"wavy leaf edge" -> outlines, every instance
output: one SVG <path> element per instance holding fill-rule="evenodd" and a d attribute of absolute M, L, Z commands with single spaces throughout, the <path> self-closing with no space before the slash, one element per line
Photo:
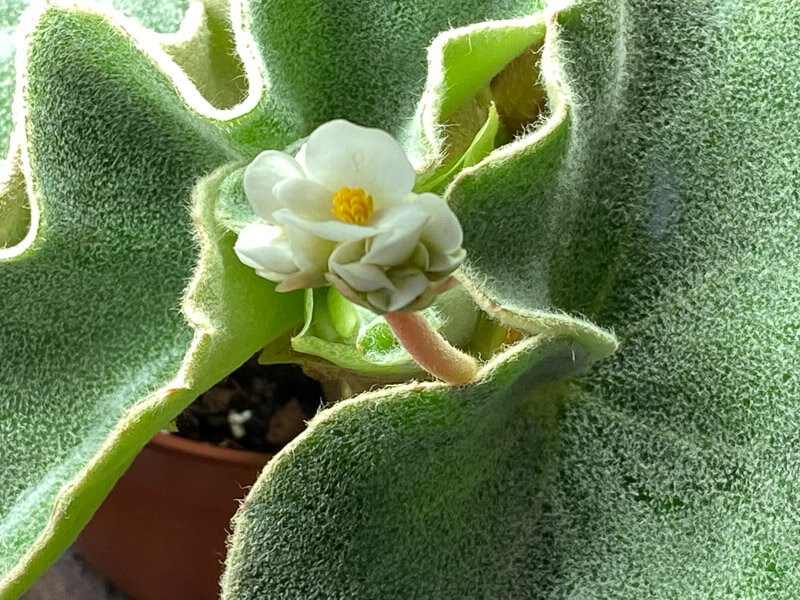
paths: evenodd
<path fill-rule="evenodd" d="M 0 164 L 0 205 L 15 207 L 29 201 L 30 218 L 27 231 L 20 241 L 0 250 L 0 263 L 25 259 L 38 237 L 41 214 L 27 147 L 29 106 L 27 102 L 27 67 L 31 43 L 42 16 L 49 10 L 86 13 L 102 17 L 169 79 L 187 109 L 210 120 L 227 121 L 251 112 L 265 94 L 265 84 L 255 45 L 246 27 L 246 10 L 241 0 L 231 0 L 230 13 L 236 48 L 242 59 L 248 83 L 248 92 L 241 103 L 228 109 L 217 109 L 201 94 L 197 86 L 166 51 L 164 45 L 187 40 L 201 23 L 203 2 L 193 2 L 178 32 L 171 34 L 160 34 L 148 29 L 113 8 L 96 6 L 87 2 L 72 2 L 56 0 L 30 6 L 24 11 L 15 34 L 16 48 L 16 79 L 12 110 L 12 132 L 8 155 Z M 0 582 L 0 598 L 16 598 L 63 552 L 62 540 L 75 535 L 75 522 L 87 523 L 96 506 L 89 509 L 74 502 L 84 489 L 100 485 L 109 492 L 118 478 L 134 458 L 135 454 L 121 460 L 113 451 L 121 445 L 143 447 L 156 431 L 137 425 L 145 415 L 162 414 L 164 423 L 214 382 L 207 382 L 208 377 L 197 377 L 208 358 L 198 355 L 218 332 L 213 323 L 193 303 L 193 297 L 207 276 L 211 238 L 201 227 L 198 235 L 200 247 L 198 263 L 191 281 L 186 289 L 182 309 L 186 322 L 194 331 L 193 339 L 174 378 L 147 396 L 138 400 L 125 418 L 118 422 L 95 456 L 79 473 L 62 487 L 46 525 L 19 561 Z M 199 181 L 192 193 L 192 203 L 196 214 L 204 186 L 220 177 L 218 171 Z M 227 176 L 233 168 L 229 166 L 221 169 Z M 22 183 L 26 194 L 18 193 Z"/>

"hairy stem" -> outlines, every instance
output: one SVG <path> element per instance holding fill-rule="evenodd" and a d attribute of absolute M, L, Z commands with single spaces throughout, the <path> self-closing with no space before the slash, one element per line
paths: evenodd
<path fill-rule="evenodd" d="M 420 313 L 414 312 L 393 312 L 385 315 L 386 320 L 401 343 L 418 364 L 424 369 L 442 381 L 455 385 L 461 385 L 471 382 L 475 377 L 478 366 L 477 361 L 471 356 L 462 352 L 454 347 L 432 328 Z"/>

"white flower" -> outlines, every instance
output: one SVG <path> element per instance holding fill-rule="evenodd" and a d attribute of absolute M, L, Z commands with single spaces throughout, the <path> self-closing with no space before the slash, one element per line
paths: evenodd
<path fill-rule="evenodd" d="M 333 283 L 349 298 L 381 313 L 414 308 L 435 292 L 436 285 L 446 279 L 463 261 L 462 231 L 458 220 L 441 197 L 431 193 L 416 194 L 412 192 L 415 178 L 414 170 L 398 143 L 387 132 L 358 126 L 343 120 L 327 122 L 314 131 L 295 157 L 276 151 L 262 152 L 244 171 L 244 191 L 255 212 L 263 222 L 248 225 L 240 233 L 234 249 L 242 262 L 251 267 L 261 276 L 278 283 L 279 292 Z"/>

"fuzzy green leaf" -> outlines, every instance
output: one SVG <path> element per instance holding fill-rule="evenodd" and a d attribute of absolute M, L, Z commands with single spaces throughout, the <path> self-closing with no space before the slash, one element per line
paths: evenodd
<path fill-rule="evenodd" d="M 295 137 L 306 135 L 321 123 L 336 118 L 345 118 L 365 126 L 379 127 L 399 136 L 403 133 L 413 116 L 426 77 L 426 49 L 437 34 L 457 26 L 493 19 L 510 18 L 534 12 L 543 4 L 537 0 L 448 0 L 444 1 L 412 0 L 387 4 L 366 0 L 331 2 L 319 0 L 252 0 L 250 4 L 251 28 L 269 74 L 272 94 L 279 106 L 278 111 L 295 124 Z"/>
<path fill-rule="evenodd" d="M 6 249 L 21 243 L 30 230 L 31 218 L 30 204 L 28 199 L 24 176 L 22 172 L 22 160 L 19 139 L 9 153 L 8 160 L 4 165 L 0 161 L 0 257 L 13 252 Z"/>
<path fill-rule="evenodd" d="M 556 419 L 555 402 L 568 387 L 554 382 L 588 366 L 590 357 L 573 342 L 540 338 L 522 343 L 487 368 L 480 383 L 458 388 L 438 383 L 394 387 L 339 404 L 317 417 L 307 431 L 269 464 L 237 516 L 222 588 L 225 600 L 305 598 L 525 598 L 528 582 L 508 577 L 536 531 L 520 526 L 521 511 L 540 511 L 543 497 L 535 482 L 544 475 L 537 457 L 554 443 L 545 425 Z M 502 555 L 505 568 L 487 571 L 484 566 Z"/>
<path fill-rule="evenodd" d="M 560 14 L 564 31 L 551 30 L 543 70 L 550 78 L 553 121 L 462 176 L 449 195 L 464 225 L 470 277 L 485 298 L 516 313 L 561 310 L 584 315 L 616 332 L 622 349 L 579 381 L 555 430 L 560 450 L 551 462 L 552 478 L 543 484 L 549 509 L 538 515 L 540 542 L 528 555 L 532 596 L 557 597 L 565 594 L 603 598 L 733 597 L 792 598 L 800 594 L 795 527 L 786 518 L 798 512 L 800 457 L 790 440 L 798 425 L 791 415 L 800 391 L 798 368 L 800 289 L 800 181 L 793 166 L 800 158 L 794 139 L 800 134 L 800 89 L 795 76 L 800 60 L 784 48 L 800 43 L 796 2 L 701 3 L 664 1 L 635 8 L 611 2 L 584 2 Z"/>
<path fill-rule="evenodd" d="M 464 153 L 438 168 L 421 180 L 414 188 L 417 193 L 432 191 L 441 194 L 446 186 L 463 168 L 473 166 L 491 153 L 496 148 L 496 140 L 500 127 L 499 116 L 495 107 L 491 104 L 486 121 L 476 134 Z"/>
<path fill-rule="evenodd" d="M 750 598 L 788 600 L 800 597 L 799 551 L 800 475 L 797 404 L 800 393 L 800 174 L 800 85 L 795 74 L 800 70 L 800 4 L 794 0 L 714 2 L 585 0 L 549 16 L 542 70 L 550 96 L 551 120 L 462 173 L 447 194 L 463 222 L 468 256 L 466 282 L 486 309 L 505 322 L 527 330 L 572 335 L 602 355 L 603 338 L 576 314 L 616 331 L 621 350 L 569 384 L 559 384 L 518 404 L 494 403 L 491 390 L 480 396 L 494 409 L 464 417 L 471 407 L 465 390 L 400 389 L 357 398 L 317 420 L 309 432 L 270 465 L 240 514 L 225 582 L 226 598 L 279 597 L 590 598 Z"/>
<path fill-rule="evenodd" d="M 225 0 L 205 0 L 193 3 L 186 14 L 180 31 L 171 36 L 161 36 L 160 43 L 178 65 L 185 71 L 200 93 L 210 104 L 219 109 L 231 109 L 244 101 L 248 93 L 248 76 L 236 47 L 236 35 L 231 18 L 231 8 Z"/>
<path fill-rule="evenodd" d="M 0 317 L 0 438 L 0 598 L 14 598 L 70 543 L 143 444 L 203 390 L 228 373 L 262 345 L 299 322 L 301 303 L 296 295 L 280 294 L 237 261 L 232 251 L 234 236 L 210 225 L 219 185 L 232 168 L 224 169 L 196 189 L 194 219 L 189 212 L 192 189 L 202 176 L 237 156 L 214 123 L 189 110 L 172 81 L 136 47 L 136 41 L 104 17 L 72 8 L 48 7 L 33 32 L 27 57 L 26 152 L 37 214 L 33 241 L 0 263 L 0 296 L 5 300 Z M 201 227 L 199 240 L 192 222 Z"/>
<path fill-rule="evenodd" d="M 28 6 L 32 4 L 31 0 L 3 0 L 0 10 L 0 158 L 10 150 L 8 143 L 12 127 L 11 108 L 15 85 L 15 31 Z M 113 0 L 97 3 L 101 5 L 111 5 L 140 22 L 146 27 L 159 32 L 173 32 L 177 29 L 189 4 L 188 0 Z"/>
<path fill-rule="evenodd" d="M 215 220 L 230 232 L 237 234 L 248 224 L 258 219 L 244 192 L 243 179 L 245 167 L 243 166 L 231 172 L 222 184 L 220 190 L 220 194 L 215 207 Z"/>
<path fill-rule="evenodd" d="M 14 33 L 21 17 L 30 0 L 6 0 L 0 7 L 0 171 L 3 171 L 3 157 L 12 150 L 9 145 L 10 134 L 12 129 L 12 102 L 15 86 L 15 42 Z"/>

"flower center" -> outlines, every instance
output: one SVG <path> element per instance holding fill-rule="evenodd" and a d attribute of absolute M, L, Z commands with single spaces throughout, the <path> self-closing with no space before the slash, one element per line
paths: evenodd
<path fill-rule="evenodd" d="M 371 195 L 367 195 L 362 188 L 353 189 L 346 187 L 342 187 L 332 198 L 333 209 L 331 211 L 334 216 L 343 221 L 348 223 L 360 225 L 364 224 L 371 216 L 373 212 L 373 200 Z"/>

